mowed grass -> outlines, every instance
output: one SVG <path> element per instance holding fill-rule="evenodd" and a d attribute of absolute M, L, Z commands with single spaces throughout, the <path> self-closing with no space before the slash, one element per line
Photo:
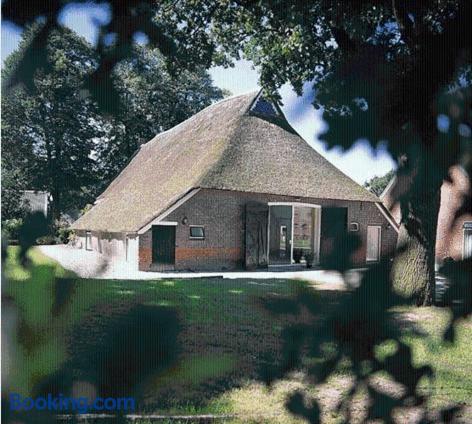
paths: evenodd
<path fill-rule="evenodd" d="M 443 336 L 451 317 L 449 311 L 444 308 L 430 307 L 432 308 L 412 308 L 404 313 L 412 321 L 428 336 L 420 337 L 413 334 L 404 336 L 405 341 L 413 347 L 414 363 L 419 366 L 430 364 L 435 371 L 435 381 L 431 386 L 423 384 L 425 390 L 431 390 L 432 396 L 432 406 L 443 406 L 455 402 L 472 406 L 472 351 L 471 347 L 472 333 L 472 319 L 461 320 L 456 327 L 456 338 L 454 343 L 444 342 Z"/>
<path fill-rule="evenodd" d="M 28 255 L 35 266 L 25 271 L 17 262 L 18 248 L 9 247 L 5 273 L 9 280 L 2 290 L 19 305 L 23 331 L 29 332 L 26 338 L 31 345 L 17 345 L 10 377 L 10 390 L 28 394 L 41 379 L 60 370 L 68 362 L 76 347 L 86 350 L 100 339 L 101 324 L 131 305 L 153 305 L 177 311 L 182 328 L 178 336 L 180 354 L 171 368 L 146 380 L 141 388 L 140 408 L 144 412 L 171 414 L 231 413 L 243 417 L 235 422 L 298 422 L 285 411 L 284 403 L 288 394 L 299 388 L 311 394 L 328 407 L 332 407 L 348 386 L 349 375 L 335 375 L 321 390 L 306 387 L 300 374 L 277 383 L 271 390 L 256 381 L 259 368 L 266 364 L 264 353 L 280 354 L 280 332 L 287 323 L 287 317 L 270 315 L 259 306 L 260 298 L 293 296 L 300 283 L 281 279 L 263 280 L 181 279 L 146 281 L 90 280 L 74 278 L 57 264 L 33 248 Z M 424 380 L 423 390 L 432 390 L 432 409 L 455 402 L 471 406 L 472 384 L 470 341 L 472 337 L 472 324 L 470 320 L 461 322 L 457 328 L 457 340 L 453 346 L 442 342 L 441 336 L 450 317 L 445 309 L 438 308 L 404 308 L 398 311 L 400 317 L 426 333 L 428 337 L 419 337 L 407 332 L 404 340 L 413 347 L 415 365 L 431 364 L 436 373 L 436 379 L 431 384 Z M 53 317 L 55 291 L 53 276 L 66 286 L 71 277 L 74 282 L 65 306 Z M 335 302 L 339 293 L 319 292 L 320 302 Z M 323 411 L 324 422 L 336 422 L 338 416 Z"/>
<path fill-rule="evenodd" d="M 176 310 L 183 328 L 178 336 L 180 348 L 179 358 L 171 369 L 146 382 L 142 405 L 147 411 L 183 412 L 187 413 L 206 412 L 226 412 L 232 409 L 226 400 L 217 398 L 219 394 L 257 376 L 264 352 L 277 353 L 280 349 L 279 334 L 285 323 L 285 318 L 271 316 L 258 305 L 258 300 L 268 296 L 291 296 L 299 283 L 285 280 L 236 280 L 206 279 L 139 281 L 77 279 L 37 250 L 32 248 L 29 256 L 34 265 L 28 270 L 23 269 L 17 261 L 18 247 L 9 247 L 5 273 L 9 280 L 3 290 L 15 301 L 28 331 L 29 347 L 19 346 L 15 356 L 17 367 L 11 371 L 12 390 L 25 394 L 30 393 L 41 378 L 58 370 L 67 362 L 75 344 L 86 350 L 86 344 L 93 345 L 100 336 L 97 331 L 101 324 L 133 304 L 153 305 Z M 74 282 L 69 301 L 56 318 L 50 315 L 54 305 L 54 276 L 66 285 L 71 277 Z"/>

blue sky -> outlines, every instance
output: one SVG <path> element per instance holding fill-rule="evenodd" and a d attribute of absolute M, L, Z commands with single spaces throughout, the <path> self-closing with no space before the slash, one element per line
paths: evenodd
<path fill-rule="evenodd" d="M 396 165 L 383 147 L 374 152 L 367 143 L 361 141 L 356 144 L 347 152 L 342 152 L 338 149 L 326 150 L 323 144 L 317 138 L 325 127 L 320 115 L 311 105 L 312 92 L 310 87 L 307 83 L 306 91 L 302 97 L 298 97 L 288 85 L 281 89 L 282 100 L 284 104 L 283 109 L 288 120 L 298 133 L 316 150 L 354 180 L 361 184 L 367 179 L 377 175 L 383 175 Z M 248 61 L 241 60 L 236 62 L 233 68 L 214 67 L 210 69 L 210 73 L 215 83 L 218 87 L 227 89 L 234 94 L 239 94 L 258 89 L 258 73 Z M 107 10 L 99 7 L 69 5 L 63 13 L 60 20 L 62 24 L 72 29 L 84 37 L 93 44 L 96 42 L 97 34 L 95 20 L 106 21 L 108 17 Z M 13 26 L 2 24 L 1 35 L 2 62 L 17 46 L 21 37 L 20 31 Z"/>

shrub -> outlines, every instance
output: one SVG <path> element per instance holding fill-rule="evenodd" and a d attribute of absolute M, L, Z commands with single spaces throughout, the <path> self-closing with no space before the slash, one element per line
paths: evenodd
<path fill-rule="evenodd" d="M 293 258 L 295 262 L 296 263 L 300 263 L 301 259 L 303 255 L 303 253 L 302 249 L 294 249 L 293 252 Z"/>
<path fill-rule="evenodd" d="M 85 207 L 80 210 L 79 217 L 83 215 L 89 211 L 93 206 L 92 204 L 87 204 Z"/>
<path fill-rule="evenodd" d="M 314 254 L 310 251 L 306 253 L 305 252 L 305 257 L 307 268 L 311 268 L 313 263 L 314 258 Z"/>
<path fill-rule="evenodd" d="M 20 218 L 12 218 L 14 219 L 9 219 L 4 221 L 2 226 L 3 228 L 2 229 L 5 233 L 5 235 L 8 239 L 13 240 L 17 240 L 19 235 L 19 230 L 23 223 L 23 220 Z"/>
<path fill-rule="evenodd" d="M 63 243 L 61 244 L 66 244 L 70 241 L 73 234 L 74 234 L 72 229 L 71 229 L 67 226 L 61 226 L 57 228 L 56 233 L 56 237 L 58 238 L 58 242 Z"/>
<path fill-rule="evenodd" d="M 45 236 L 39 237 L 36 241 L 37 244 L 40 245 L 52 245 L 56 244 L 56 238 L 52 235 L 47 235 Z"/>

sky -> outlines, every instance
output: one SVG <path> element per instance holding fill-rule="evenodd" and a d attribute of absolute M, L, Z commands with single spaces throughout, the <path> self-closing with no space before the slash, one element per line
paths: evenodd
<path fill-rule="evenodd" d="M 313 87 L 307 83 L 302 97 L 298 97 L 288 84 L 279 91 L 282 97 L 283 109 L 287 119 L 294 129 L 317 151 L 355 181 L 362 184 L 373 176 L 382 176 L 396 166 L 384 146 L 375 151 L 365 142 L 359 141 L 349 150 L 344 152 L 336 148 L 327 150 L 323 143 L 319 141 L 318 136 L 326 129 L 326 125 L 321 118 L 321 112 L 315 110 L 311 104 L 313 96 Z M 228 90 L 234 95 L 256 90 L 260 88 L 258 83 L 259 75 L 250 62 L 245 60 L 235 61 L 235 66 L 231 68 L 213 67 L 209 71 L 216 86 Z M 60 23 L 68 27 L 84 37 L 92 44 L 96 44 L 97 36 L 96 21 L 105 22 L 108 18 L 108 11 L 102 7 L 77 5 L 67 5 L 60 18 Z M 2 63 L 9 54 L 16 49 L 21 38 L 21 31 L 16 27 L 2 23 L 1 34 L 1 53 Z"/>

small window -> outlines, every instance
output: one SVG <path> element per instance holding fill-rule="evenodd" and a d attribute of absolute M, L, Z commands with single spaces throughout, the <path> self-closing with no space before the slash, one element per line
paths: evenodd
<path fill-rule="evenodd" d="M 86 244 L 85 246 L 86 250 L 92 250 L 92 236 L 91 232 L 87 232 L 86 235 Z"/>
<path fill-rule="evenodd" d="M 462 253 L 463 259 L 467 258 L 472 257 L 472 222 L 465 222 L 463 226 L 463 249 Z"/>
<path fill-rule="evenodd" d="M 349 231 L 354 232 L 360 231 L 359 230 L 359 224 L 356 222 L 351 222 L 349 225 Z"/>
<path fill-rule="evenodd" d="M 190 238 L 195 239 L 204 239 L 205 237 L 204 227 L 202 226 L 190 226 Z"/>

